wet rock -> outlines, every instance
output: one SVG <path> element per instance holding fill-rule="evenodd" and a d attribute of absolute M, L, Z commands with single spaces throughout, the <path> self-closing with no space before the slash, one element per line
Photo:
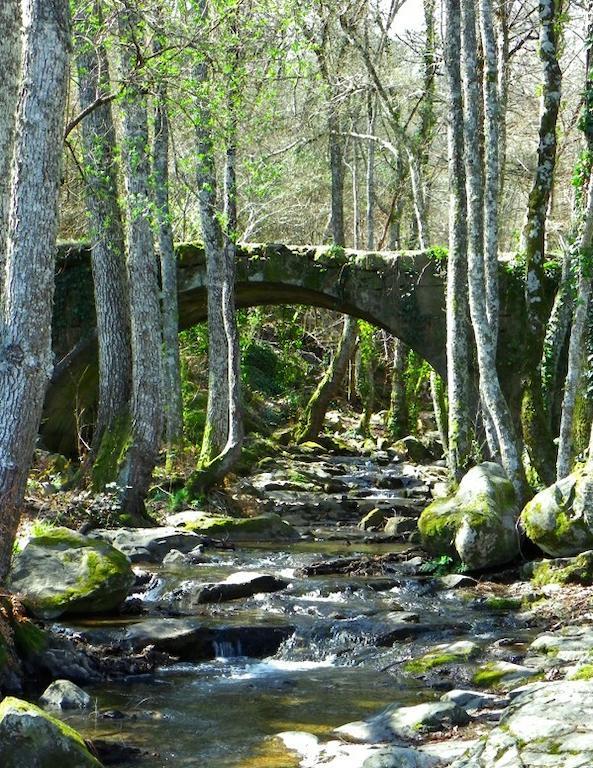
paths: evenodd
<path fill-rule="evenodd" d="M 446 499 L 437 499 L 430 504 L 421 515 L 418 523 L 423 545 L 430 553 L 437 555 L 447 554 L 458 558 L 471 569 L 481 569 L 510 562 L 519 555 L 519 540 L 516 528 L 516 523 L 519 512 L 513 487 L 501 466 L 492 462 L 485 462 L 470 470 L 460 482 L 457 492 Z"/>
<path fill-rule="evenodd" d="M 179 550 L 174 549 L 167 553 L 164 558 L 162 562 L 163 566 L 174 567 L 180 567 L 187 566 L 190 564 L 188 556 Z"/>
<path fill-rule="evenodd" d="M 106 540 L 119 550 L 128 556 L 132 563 L 141 562 L 160 563 L 167 554 L 174 550 L 184 553 L 190 552 L 203 541 L 203 537 L 185 530 L 169 526 L 170 527 L 101 529 L 93 531 L 92 536 Z"/>
<path fill-rule="evenodd" d="M 336 729 L 337 733 L 344 738 L 359 742 L 376 742 L 400 740 L 415 741 L 423 734 L 438 730 L 446 730 L 453 727 L 467 724 L 471 720 L 466 711 L 451 702 L 441 701 L 426 703 L 408 707 L 393 705 L 367 720 L 349 723 Z"/>
<path fill-rule="evenodd" d="M 476 580 L 466 575 L 458 574 L 448 574 L 438 578 L 437 582 L 442 589 L 455 589 L 472 587 L 476 586 L 477 582 Z"/>
<path fill-rule="evenodd" d="M 586 586 L 593 586 L 593 551 L 586 551 L 574 557 L 568 558 L 560 558 L 531 562 L 524 565 L 521 570 L 523 576 L 531 579 L 536 587 L 540 587 L 550 584 L 564 584 L 571 583 Z"/>
<path fill-rule="evenodd" d="M 476 739 L 463 739 L 465 740 L 450 739 L 450 740 L 428 743 L 423 745 L 418 748 L 420 752 L 431 756 L 437 760 L 439 766 L 449 766 L 452 761 L 466 754 L 469 750 L 474 748 L 478 743 Z"/>
<path fill-rule="evenodd" d="M 252 596 L 256 594 L 276 592 L 285 589 L 289 582 L 274 575 L 247 571 L 231 574 L 226 580 L 218 583 L 201 585 L 195 600 L 196 604 L 229 601 Z"/>
<path fill-rule="evenodd" d="M 193 510 L 189 510 L 171 516 L 168 521 L 175 526 L 182 526 L 195 533 L 233 541 L 295 540 L 299 538 L 299 533 L 295 528 L 276 514 L 268 514 L 245 518 L 240 518 L 218 515 L 211 515 Z"/>
<path fill-rule="evenodd" d="M 53 618 L 66 614 L 97 613 L 112 611 L 123 602 L 134 582 L 134 575 L 127 557 L 104 540 L 92 539 L 65 528 L 54 528 L 43 535 L 31 539 L 22 551 L 16 556 L 9 578 L 10 589 L 18 595 L 33 614 L 41 618 Z"/>
<path fill-rule="evenodd" d="M 57 768 L 101 768 L 99 761 L 91 755 L 82 737 L 76 731 L 32 704 L 9 696 L 0 703 L 0 751 L 2 768 Z"/>
<path fill-rule="evenodd" d="M 385 521 L 384 532 L 389 535 L 403 535 L 415 531 L 417 526 L 417 521 L 415 518 L 396 515 L 397 516 L 390 517 Z"/>
<path fill-rule="evenodd" d="M 196 619 L 164 618 L 146 619 L 124 628 L 89 629 L 79 632 L 83 639 L 90 643 L 118 649 L 122 652 L 131 651 L 138 653 L 151 647 L 159 652 L 166 653 L 187 661 L 198 661 L 211 659 L 220 656 L 246 656 L 261 658 L 275 654 L 281 643 L 293 634 L 295 627 L 284 625 L 242 626 L 208 626 Z"/>
<path fill-rule="evenodd" d="M 394 450 L 402 457 L 415 463 L 420 464 L 428 464 L 436 458 L 429 449 L 417 438 L 410 435 L 396 442 L 393 446 Z"/>
<path fill-rule="evenodd" d="M 512 687 L 514 684 L 536 676 L 542 672 L 541 668 L 534 668 L 524 666 L 510 662 L 502 661 L 493 661 L 485 664 L 478 668 L 472 679 L 473 684 L 485 688 Z"/>
<path fill-rule="evenodd" d="M 440 699 L 444 701 L 450 701 L 468 711 L 487 709 L 496 709 L 506 706 L 510 702 L 508 697 L 472 690 L 461 690 L 455 689 L 444 694 Z"/>
<path fill-rule="evenodd" d="M 573 682 L 561 681 L 546 683 L 537 683 L 529 686 L 514 698 L 502 717 L 500 724 L 496 727 L 463 757 L 453 763 L 451 768 L 513 768 L 517 766 L 549 766 L 555 768 L 587 768 L 593 764 L 593 682 L 577 681 Z"/>
<path fill-rule="evenodd" d="M 303 767 L 322 766 L 326 768 L 392 768 L 435 768 L 440 763 L 437 758 L 413 748 L 402 746 L 395 746 L 356 744 L 351 744 L 333 740 L 322 744 L 314 735 L 300 732 L 285 732 L 278 735 L 288 749 L 295 752 L 301 757 Z"/>
<path fill-rule="evenodd" d="M 75 709 L 83 709 L 90 706 L 91 702 L 91 696 L 77 685 L 68 680 L 56 680 L 46 689 L 40 698 L 40 703 L 45 706 L 64 710 Z"/>
<path fill-rule="evenodd" d="M 433 669 L 453 664 L 463 664 L 480 655 L 481 651 L 480 646 L 471 641 L 463 640 L 450 643 L 440 644 L 434 647 L 427 653 L 406 663 L 404 667 L 405 671 L 412 674 L 422 674 L 428 672 Z"/>
<path fill-rule="evenodd" d="M 378 508 L 374 508 L 366 514 L 358 524 L 358 528 L 362 530 L 367 530 L 376 529 L 382 527 L 388 515 L 386 510 Z"/>
<path fill-rule="evenodd" d="M 521 522 L 528 537 L 546 553 L 554 557 L 563 557 L 577 554 L 593 548 L 593 521 L 591 510 L 583 509 L 583 486 L 586 478 L 583 470 L 578 470 L 540 492 L 526 505 L 521 514 Z"/>
<path fill-rule="evenodd" d="M 91 743 L 94 751 L 98 756 L 102 764 L 106 766 L 134 763 L 141 761 L 147 755 L 142 749 L 118 741 L 114 741 L 106 739 L 93 739 Z"/>
<path fill-rule="evenodd" d="M 531 653 L 548 655 L 559 661 L 569 662 L 580 661 L 586 659 L 591 659 L 591 651 L 593 647 L 593 626 L 568 626 L 554 632 L 547 632 L 540 635 L 532 642 L 529 649 Z"/>

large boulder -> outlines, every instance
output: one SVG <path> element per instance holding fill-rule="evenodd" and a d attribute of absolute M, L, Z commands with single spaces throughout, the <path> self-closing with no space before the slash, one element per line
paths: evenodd
<path fill-rule="evenodd" d="M 101 768 L 101 764 L 88 750 L 82 737 L 76 731 L 32 704 L 9 696 L 0 703 L 0 765 L 4 768 L 69 768 Z"/>
<path fill-rule="evenodd" d="M 133 563 L 140 562 L 160 563 L 167 554 L 174 549 L 187 554 L 203 541 L 203 537 L 186 530 L 166 526 L 153 528 L 136 528 L 98 529 L 89 534 L 93 538 L 104 539 L 126 555 Z"/>
<path fill-rule="evenodd" d="M 492 730 L 462 757 L 453 763 L 451 768 L 510 768 L 516 766 L 552 766 L 556 768 L 588 768 L 593 765 L 593 681 L 559 681 L 532 684 L 516 697 L 505 711 L 499 725 Z"/>
<path fill-rule="evenodd" d="M 583 510 L 582 493 L 585 476 L 582 470 L 573 473 L 540 492 L 526 505 L 521 514 L 521 522 L 528 537 L 546 553 L 554 557 L 564 557 L 574 555 L 593 548 L 593 520 L 590 510 Z"/>
<path fill-rule="evenodd" d="M 68 680 L 57 680 L 50 684 L 40 697 L 40 703 L 45 706 L 64 710 L 71 709 L 83 709 L 91 706 L 91 698 L 89 694 L 77 685 Z"/>
<path fill-rule="evenodd" d="M 503 564 L 513 560 L 519 553 L 519 539 L 516 527 L 519 510 L 514 489 L 501 466 L 492 462 L 484 462 L 470 470 L 461 481 L 456 493 L 444 499 L 436 499 L 423 511 L 418 522 L 423 548 L 435 555 L 449 555 L 458 559 L 470 569 L 481 569 Z"/>
<path fill-rule="evenodd" d="M 35 616 L 42 618 L 54 618 L 64 614 L 83 614 L 108 612 L 118 607 L 126 597 L 134 582 L 134 575 L 127 557 L 105 541 L 92 539 L 65 528 L 55 528 L 30 540 L 23 550 L 15 558 L 9 578 L 9 588 L 20 596 L 24 603 Z"/>
<path fill-rule="evenodd" d="M 190 510 L 170 516 L 169 521 L 171 525 L 184 527 L 192 532 L 216 538 L 239 542 L 243 541 L 294 540 L 300 537 L 298 531 L 291 525 L 276 514 L 266 514 L 253 517 L 238 518 L 229 516 L 213 515 L 198 511 Z"/>

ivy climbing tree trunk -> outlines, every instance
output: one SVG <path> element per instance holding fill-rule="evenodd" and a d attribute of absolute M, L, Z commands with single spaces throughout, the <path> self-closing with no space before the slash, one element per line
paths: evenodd
<path fill-rule="evenodd" d="M 144 515 L 144 501 L 158 456 L 162 431 L 161 364 L 161 324 L 157 259 L 154 248 L 151 223 L 152 198 L 150 174 L 147 106 L 147 98 L 136 67 L 138 50 L 144 45 L 144 25 L 138 12 L 128 7 L 118 15 L 122 77 L 127 85 L 122 101 L 123 163 L 127 209 L 128 268 L 130 291 L 132 370 L 131 430 L 125 450 L 119 479 L 122 511 L 134 518 Z"/>
<path fill-rule="evenodd" d="M 545 287 L 546 222 L 553 184 L 557 146 L 556 128 L 561 97 L 562 75 L 558 59 L 558 39 L 562 0 L 539 0 L 540 41 L 539 52 L 543 67 L 543 77 L 536 173 L 529 197 L 521 243 L 521 250 L 524 256 L 526 273 L 525 288 L 526 311 L 528 323 L 524 359 L 525 380 L 521 417 L 524 441 L 532 463 L 541 479 L 548 485 L 553 481 L 555 452 L 551 434 L 546 420 L 540 367 L 549 309 Z"/>
<path fill-rule="evenodd" d="M 6 263 L 6 251 L 11 188 L 11 173 L 17 103 L 21 72 L 21 28 L 22 24 L 20 0 L 4 0 L 0 5 L 0 29 L 2 33 L 0 37 L 0 70 L 2 77 L 0 84 L 0 103 L 3 107 L 0 111 L 0 300 L 1 302 Z"/>
<path fill-rule="evenodd" d="M 156 85 L 153 151 L 153 168 L 154 190 L 158 228 L 158 246 L 160 261 L 161 285 L 161 302 L 163 345 L 163 395 L 165 430 L 165 440 L 169 454 L 181 442 L 183 431 L 183 410 L 181 384 L 181 367 L 178 335 L 179 331 L 179 322 L 177 276 L 177 263 L 175 254 L 169 202 L 169 123 L 166 82 L 162 77 Z M 161 54 L 163 46 L 158 35 L 153 44 L 155 55 Z"/>
<path fill-rule="evenodd" d="M 124 235 L 117 184 L 116 136 L 111 105 L 108 101 L 91 109 L 82 122 L 82 136 L 87 208 L 91 243 L 91 257 L 97 326 L 99 369 L 99 387 L 98 410 L 89 460 L 85 465 L 89 468 L 92 487 L 98 491 L 117 479 L 118 457 L 123 449 L 130 428 L 131 360 L 130 316 Z M 95 38 L 102 19 L 101 4 L 98 0 L 75 16 L 75 55 L 78 74 L 79 105 L 82 112 L 110 93 L 109 63 L 104 45 Z M 83 481 L 88 472 L 83 471 Z"/>
<path fill-rule="evenodd" d="M 55 258 L 55 245 L 58 223 L 58 197 L 60 178 L 70 43 L 69 3 L 65 0 L 56 0 L 50 4 L 42 0 L 24 0 L 23 17 L 25 29 L 22 81 L 18 102 L 11 181 L 11 200 L 6 247 L 6 262 L 0 358 L 0 583 L 7 575 L 41 414 L 46 386 L 52 371 L 51 327 Z M 2 35 L 17 38 L 16 30 L 8 28 L 17 24 L 21 33 L 19 16 L 5 20 L 10 25 L 2 29 Z M 7 55 L 9 71 L 20 64 L 19 50 L 16 45 L 12 57 Z"/>
<path fill-rule="evenodd" d="M 483 255 L 483 170 L 481 166 L 480 137 L 479 129 L 480 99 L 479 70 L 477 56 L 475 5 L 473 0 L 461 0 L 462 79 L 463 83 L 465 143 L 464 147 L 468 214 L 468 274 L 470 314 L 475 337 L 480 381 L 480 391 L 495 428 L 504 468 L 515 489 L 520 502 L 525 501 L 528 495 L 528 488 L 509 409 L 501 389 L 496 366 L 496 345 L 488 319 L 487 306 L 486 279 Z"/>
<path fill-rule="evenodd" d="M 393 362 L 390 397 L 390 405 L 388 415 L 387 428 L 389 436 L 393 441 L 401 439 L 407 435 L 409 430 L 409 414 L 406 391 L 406 369 L 408 353 L 408 349 L 404 342 L 395 337 L 393 345 Z"/>
<path fill-rule="evenodd" d="M 447 82 L 449 204 L 449 249 L 447 269 L 447 326 L 448 464 L 451 476 L 458 481 L 469 466 L 470 424 L 468 407 L 469 383 L 467 264 L 467 206 L 465 184 L 462 91 L 460 66 L 461 48 L 460 0 L 445 0 L 446 28 L 444 39 L 444 54 Z"/>

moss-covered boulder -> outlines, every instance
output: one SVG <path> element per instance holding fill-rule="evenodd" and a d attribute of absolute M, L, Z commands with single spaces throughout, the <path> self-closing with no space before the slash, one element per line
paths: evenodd
<path fill-rule="evenodd" d="M 427 464 L 433 462 L 435 457 L 430 450 L 422 441 L 415 437 L 410 435 L 394 443 L 393 448 L 400 456 L 412 462 L 419 464 Z"/>
<path fill-rule="evenodd" d="M 0 765 L 5 768 L 101 768 L 101 763 L 89 752 L 83 739 L 76 731 L 32 704 L 12 697 L 3 700 L 0 706 Z"/>
<path fill-rule="evenodd" d="M 23 602 L 32 613 L 40 618 L 55 618 L 64 614 L 83 614 L 108 612 L 118 607 L 126 597 L 134 582 L 134 578 L 129 559 L 106 541 L 89 538 L 66 528 L 55 528 L 30 540 L 22 551 L 15 558 L 9 578 L 9 588 L 21 597 Z"/>
<path fill-rule="evenodd" d="M 535 586 L 541 587 L 550 584 L 565 584 L 569 583 L 587 586 L 593 585 L 593 551 L 588 551 L 571 558 L 559 558 L 526 563 L 522 570 L 522 575 L 531 578 Z"/>
<path fill-rule="evenodd" d="M 171 525 L 183 527 L 195 533 L 221 539 L 226 539 L 237 542 L 244 541 L 295 540 L 300 538 L 298 531 L 291 525 L 276 514 L 268 514 L 242 518 L 220 515 L 212 515 L 204 512 L 189 510 L 171 516 L 168 521 Z"/>
<path fill-rule="evenodd" d="M 584 477 L 583 470 L 578 470 L 540 492 L 526 505 L 521 514 L 521 523 L 528 537 L 546 553 L 554 557 L 564 557 L 574 555 L 593 548 L 593 518 L 584 509 L 580 502 Z"/>
<path fill-rule="evenodd" d="M 519 541 L 516 524 L 519 513 L 514 489 L 500 465 L 490 462 L 484 462 L 470 470 L 460 482 L 457 492 L 451 496 L 433 501 L 423 512 L 418 523 L 423 547 L 430 553 L 438 556 L 449 555 L 458 559 L 470 569 L 483 569 L 512 561 L 519 554 Z"/>

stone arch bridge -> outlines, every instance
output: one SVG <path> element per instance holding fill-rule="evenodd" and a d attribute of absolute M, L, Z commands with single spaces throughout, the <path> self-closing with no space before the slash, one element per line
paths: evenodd
<path fill-rule="evenodd" d="M 291 246 L 279 244 L 245 244 L 239 248 L 236 281 L 236 300 L 239 307 L 262 305 L 303 304 L 327 308 L 363 319 L 399 338 L 433 366 L 441 375 L 446 376 L 445 290 L 446 280 L 445 264 L 430 252 L 408 251 L 379 253 L 347 250 L 329 246 Z M 94 302 L 89 247 L 79 243 L 64 243 L 59 246 L 56 276 L 53 332 L 56 367 L 47 393 L 42 430 L 44 441 L 50 449 L 68 453 L 74 448 L 73 436 L 92 420 L 92 408 L 96 395 L 97 376 Z M 186 329 L 206 319 L 206 274 L 203 247 L 193 244 L 177 245 L 179 294 L 180 329 Z M 501 285 L 501 349 L 508 348 L 517 327 L 510 309 L 512 295 Z"/>

